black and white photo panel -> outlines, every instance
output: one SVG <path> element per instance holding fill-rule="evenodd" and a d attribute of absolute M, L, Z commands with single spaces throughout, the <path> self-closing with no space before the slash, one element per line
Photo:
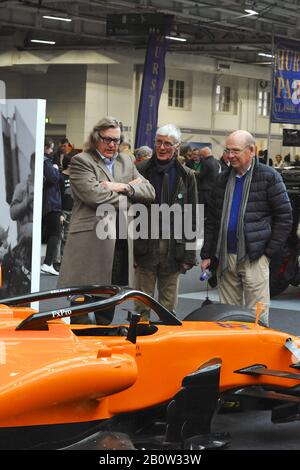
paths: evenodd
<path fill-rule="evenodd" d="M 39 284 L 42 192 L 43 178 L 43 148 L 45 121 L 45 102 L 41 100 L 1 100 L 0 105 L 0 253 L 0 260 L 2 276 L 2 285 L 0 289 L 0 298 L 8 297 L 32 292 L 39 289 Z"/>

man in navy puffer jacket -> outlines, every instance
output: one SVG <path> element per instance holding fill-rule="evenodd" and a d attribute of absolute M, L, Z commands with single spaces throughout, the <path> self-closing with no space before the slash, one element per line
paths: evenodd
<path fill-rule="evenodd" d="M 207 269 L 213 260 L 217 260 L 218 265 L 217 272 L 219 296 L 222 303 L 240 305 L 251 309 L 255 312 L 258 300 L 262 303 L 263 309 L 261 320 L 268 325 L 268 307 L 270 302 L 269 283 L 269 261 L 283 246 L 291 230 L 292 224 L 292 208 L 282 179 L 279 173 L 272 168 L 260 163 L 255 155 L 255 139 L 248 131 L 238 130 L 229 135 L 226 141 L 226 150 L 229 156 L 230 167 L 218 176 L 215 187 L 211 194 L 208 217 L 205 226 L 205 237 L 201 255 L 202 261 L 201 266 L 202 270 Z"/>

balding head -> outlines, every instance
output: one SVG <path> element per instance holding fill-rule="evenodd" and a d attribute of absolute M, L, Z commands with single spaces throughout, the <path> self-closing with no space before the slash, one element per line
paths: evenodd
<path fill-rule="evenodd" d="M 210 156 L 212 156 L 212 152 L 210 147 L 203 147 L 200 152 L 200 154 L 202 158 L 206 158 Z"/>
<path fill-rule="evenodd" d="M 252 159 L 255 154 L 255 140 L 253 136 L 247 131 L 241 130 L 237 130 L 229 135 L 226 140 L 226 148 L 229 150 L 228 157 L 231 165 L 238 174 L 244 174 L 247 170 L 251 164 Z"/>
<path fill-rule="evenodd" d="M 247 145 L 253 145 L 255 148 L 256 143 L 254 138 L 252 134 L 247 131 L 243 130 L 238 130 L 233 132 L 228 136 L 227 141 L 228 139 L 232 139 L 236 142 L 242 143 L 240 144 L 244 146 Z"/>

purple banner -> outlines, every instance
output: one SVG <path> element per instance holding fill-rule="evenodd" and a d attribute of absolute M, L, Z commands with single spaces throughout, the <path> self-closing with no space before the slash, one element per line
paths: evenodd
<path fill-rule="evenodd" d="M 153 148 L 155 134 L 157 126 L 159 101 L 164 83 L 165 75 L 165 57 L 167 49 L 167 40 L 163 35 L 152 34 L 149 38 L 145 63 L 144 68 L 143 80 L 140 99 L 136 133 L 135 144 L 135 148 L 145 145 Z"/>

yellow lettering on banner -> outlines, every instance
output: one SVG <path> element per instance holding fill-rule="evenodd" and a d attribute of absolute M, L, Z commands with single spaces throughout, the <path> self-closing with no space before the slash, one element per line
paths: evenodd
<path fill-rule="evenodd" d="M 280 98 L 281 96 L 282 90 L 284 90 L 284 79 L 281 77 L 277 77 L 277 93 L 276 98 Z"/>
<path fill-rule="evenodd" d="M 298 72 L 300 71 L 299 64 L 300 58 L 300 54 L 297 52 L 295 52 L 293 63 L 293 70 L 294 72 Z"/>
<path fill-rule="evenodd" d="M 300 58 L 300 54 L 298 51 L 279 49 L 277 51 L 277 64 L 278 70 L 285 71 L 289 71 L 300 72 L 300 64 L 299 66 Z"/>
<path fill-rule="evenodd" d="M 280 49 L 278 49 L 277 52 L 277 59 L 278 69 L 280 70 L 284 70 L 284 50 Z"/>
<path fill-rule="evenodd" d="M 290 57 L 292 53 L 292 51 L 288 50 L 285 53 L 285 70 L 287 71 L 291 71 L 292 69 L 292 60 L 290 60 Z"/>
<path fill-rule="evenodd" d="M 288 79 L 286 79 L 285 88 L 286 88 L 285 97 L 289 98 L 290 99 L 292 98 L 291 91 L 290 83 Z"/>
<path fill-rule="evenodd" d="M 153 64 L 152 73 L 154 75 L 158 75 L 159 73 L 159 64 L 154 62 Z"/>
<path fill-rule="evenodd" d="M 277 77 L 277 91 L 276 98 L 286 98 L 291 99 L 292 97 L 291 91 L 291 87 L 289 79 L 287 79 L 284 81 L 283 77 Z"/>
<path fill-rule="evenodd" d="M 152 130 L 152 124 L 151 123 L 147 123 L 146 126 L 146 134 L 149 134 Z"/>

